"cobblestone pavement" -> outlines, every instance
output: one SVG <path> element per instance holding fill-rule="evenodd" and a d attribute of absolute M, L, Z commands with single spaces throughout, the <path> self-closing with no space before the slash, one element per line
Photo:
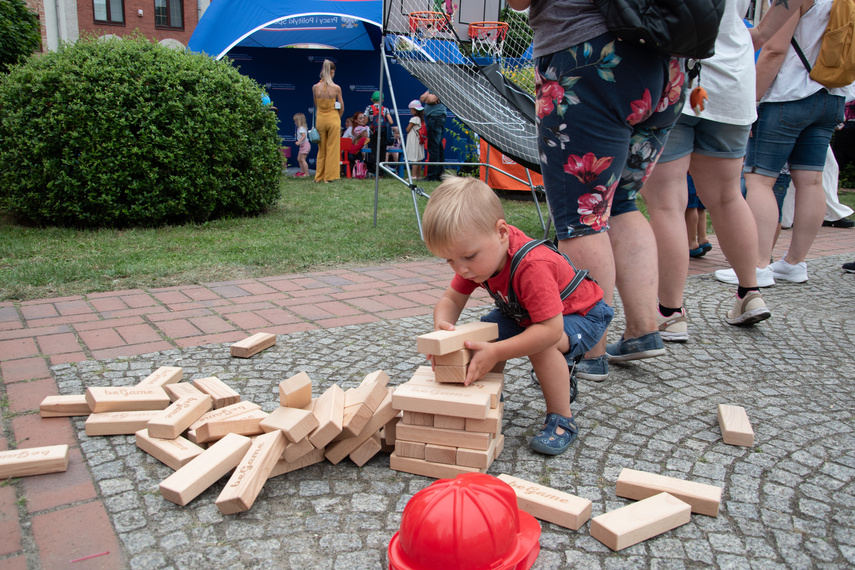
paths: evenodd
<path fill-rule="evenodd" d="M 552 458 L 532 453 L 527 444 L 545 413 L 539 389 L 530 379 L 527 360 L 513 360 L 506 369 L 504 451 L 488 471 L 492 474 L 508 473 L 593 500 L 593 517 L 630 503 L 613 492 L 620 469 L 627 467 L 720 486 L 724 489 L 719 517 L 693 515 L 689 524 L 616 553 L 590 537 L 588 523 L 577 532 L 542 522 L 541 552 L 534 568 L 712 567 L 717 568 L 842 568 L 855 566 L 855 421 L 853 417 L 855 318 L 855 277 L 839 269 L 850 257 L 836 255 L 810 261 L 811 280 L 804 284 L 781 283 L 762 292 L 774 316 L 768 321 L 747 329 L 729 327 L 721 318 L 733 301 L 733 290 L 708 275 L 689 277 L 686 294 L 691 338 L 685 345 L 669 345 L 666 357 L 612 366 L 612 376 L 604 383 L 582 382 L 574 408 L 581 436 L 566 454 Z M 213 503 L 224 484 L 222 480 L 183 508 L 162 499 L 156 488 L 172 471 L 135 447 L 133 436 L 86 437 L 81 419 L 73 421 L 80 447 L 131 568 L 296 568 L 375 569 L 387 566 L 386 548 L 409 498 L 434 480 L 390 470 L 388 455 L 380 454 L 360 468 L 346 460 L 337 465 L 325 462 L 269 480 L 249 512 L 223 517 Z M 276 345 L 248 360 L 230 358 L 225 343 L 123 358 L 55 365 L 51 370 L 61 394 L 81 393 L 88 385 L 133 385 L 161 365 L 183 366 L 185 380 L 215 375 L 269 412 L 278 406 L 277 382 L 305 370 L 313 380 L 315 396 L 335 382 L 347 390 L 375 369 L 386 370 L 395 385 L 406 381 L 424 359 L 415 352 L 415 337 L 432 329 L 429 315 L 281 335 Z M 756 435 L 753 449 L 723 444 L 715 415 L 718 403 L 737 404 L 746 408 Z M 467 309 L 464 320 L 474 320 L 484 309 Z M 623 324 L 619 309 L 612 337 Z"/>

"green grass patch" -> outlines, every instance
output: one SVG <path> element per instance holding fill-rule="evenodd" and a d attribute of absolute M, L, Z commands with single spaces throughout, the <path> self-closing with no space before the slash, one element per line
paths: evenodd
<path fill-rule="evenodd" d="M 410 190 L 397 180 L 382 179 L 379 187 L 377 223 L 374 228 L 374 180 L 345 179 L 332 184 L 315 184 L 310 181 L 282 178 L 280 199 L 274 207 L 259 217 L 224 219 L 205 223 L 147 229 L 78 230 L 63 228 L 24 227 L 7 217 L 0 218 L 0 300 L 27 300 L 133 288 L 150 288 L 261 277 L 319 270 L 332 267 L 362 266 L 408 260 L 427 259 L 431 257 L 420 238 Z M 534 237 L 543 236 L 533 201 L 503 199 L 508 220 Z M 425 183 L 421 185 L 429 194 L 438 183 Z M 427 199 L 418 197 L 419 212 L 423 211 Z"/>

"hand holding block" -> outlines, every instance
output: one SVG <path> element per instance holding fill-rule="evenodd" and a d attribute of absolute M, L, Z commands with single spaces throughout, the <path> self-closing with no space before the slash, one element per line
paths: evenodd
<path fill-rule="evenodd" d="M 275 344 L 276 340 L 276 335 L 267 333 L 258 333 L 232 345 L 231 344 L 230 353 L 232 357 L 248 358 L 261 351 L 266 349 Z"/>
<path fill-rule="evenodd" d="M 225 515 L 232 514 L 249 510 L 260 492 L 270 473 L 281 456 L 286 444 L 285 436 L 279 430 L 256 437 L 233 473 L 215 502 L 221 513 Z"/>
<path fill-rule="evenodd" d="M 56 445 L 10 450 L 0 451 L 0 480 L 11 478 L 61 472 L 66 471 L 69 463 L 69 445 Z"/>
<path fill-rule="evenodd" d="M 417 351 L 424 354 L 435 355 L 444 355 L 456 351 L 464 349 L 464 342 L 468 340 L 473 341 L 490 341 L 498 338 L 498 325 L 494 323 L 472 322 L 457 326 L 454 331 L 436 331 L 417 337 Z"/>
<path fill-rule="evenodd" d="M 148 422 L 147 426 L 148 432 L 151 437 L 163 439 L 175 439 L 184 431 L 204 414 L 210 410 L 212 406 L 211 396 L 206 395 L 200 396 L 187 396 L 179 399 L 166 408 L 161 414 Z"/>
<path fill-rule="evenodd" d="M 333 383 L 315 402 L 312 411 L 318 421 L 318 427 L 313 430 L 308 437 L 313 447 L 318 448 L 323 448 L 337 436 L 341 433 L 343 426 L 343 418 L 345 406 L 345 393 L 339 385 Z"/>
<path fill-rule="evenodd" d="M 241 398 L 240 394 L 220 380 L 215 377 L 208 377 L 199 379 L 192 381 L 195 387 L 212 398 L 213 402 L 213 408 L 217 409 L 240 402 Z"/>
<path fill-rule="evenodd" d="M 519 508 L 535 517 L 572 530 L 579 530 L 591 517 L 592 501 L 574 495 L 505 474 L 501 474 L 497 477 L 511 486 L 516 494 Z"/>
<path fill-rule="evenodd" d="M 616 488 L 616 496 L 637 500 L 642 500 L 662 492 L 666 492 L 691 506 L 692 512 L 714 517 L 718 515 L 722 492 L 720 487 L 624 468 L 618 478 Z"/>
<path fill-rule="evenodd" d="M 154 438 L 149 435 L 147 429 L 136 431 L 135 438 L 136 446 L 174 470 L 178 470 L 204 451 L 201 447 L 180 436 L 174 439 L 166 439 Z"/>
<path fill-rule="evenodd" d="M 282 431 L 287 439 L 292 443 L 296 443 L 305 438 L 319 425 L 318 420 L 312 412 L 300 409 L 283 407 L 279 407 L 262 420 L 259 425 L 265 432 L 271 432 L 277 430 Z"/>
<path fill-rule="evenodd" d="M 303 408 L 312 402 L 312 385 L 311 380 L 305 372 L 300 373 L 279 383 L 279 394 L 280 406 L 294 408 Z"/>
<path fill-rule="evenodd" d="M 186 505 L 210 486 L 239 464 L 251 445 L 251 440 L 247 437 L 234 434 L 229 434 L 160 483 L 159 488 L 161 495 L 166 499 L 181 506 Z"/>
<path fill-rule="evenodd" d="M 85 395 L 55 395 L 45 397 L 40 404 L 40 416 L 43 418 L 56 417 L 85 416 L 91 414 L 91 409 L 86 401 Z"/>
<path fill-rule="evenodd" d="M 158 386 L 143 386 L 139 387 L 91 387 L 86 390 L 85 399 L 93 413 L 108 412 L 146 410 L 162 410 L 169 406 L 171 402 L 163 388 Z"/>
<path fill-rule="evenodd" d="M 179 382 L 183 376 L 183 369 L 180 367 L 161 367 L 137 384 L 137 386 L 153 386 L 162 387 Z"/>
<path fill-rule="evenodd" d="M 746 412 L 743 407 L 731 405 L 718 404 L 717 415 L 723 438 L 724 443 L 732 445 L 753 447 L 754 443 L 754 433 Z"/>
<path fill-rule="evenodd" d="M 691 506 L 665 492 L 598 516 L 591 520 L 590 531 L 591 536 L 615 551 L 622 549 L 648 539 L 689 522 L 691 515 Z"/>

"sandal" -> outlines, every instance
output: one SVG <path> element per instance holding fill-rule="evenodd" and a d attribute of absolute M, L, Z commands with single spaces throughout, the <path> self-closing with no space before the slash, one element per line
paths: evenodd
<path fill-rule="evenodd" d="M 702 246 L 697 248 L 689 250 L 689 256 L 692 258 L 696 258 L 704 256 L 707 252 L 709 250 L 705 250 Z"/>
<path fill-rule="evenodd" d="M 572 417 L 565 417 L 555 413 L 548 413 L 546 419 L 544 426 L 533 438 L 530 443 L 530 447 L 536 452 L 548 455 L 557 455 L 566 451 L 577 437 L 578 433 L 578 429 Z M 564 433 L 558 435 L 558 428 L 562 428 Z"/>
<path fill-rule="evenodd" d="M 706 252 L 711 251 L 712 247 L 711 243 L 707 241 L 708 242 L 700 243 L 699 248 Z"/>

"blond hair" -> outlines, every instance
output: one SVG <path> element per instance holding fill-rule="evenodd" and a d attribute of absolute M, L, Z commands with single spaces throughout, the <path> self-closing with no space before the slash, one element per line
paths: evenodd
<path fill-rule="evenodd" d="M 504 210 L 498 197 L 489 186 L 476 178 L 451 176 L 444 176 L 441 185 L 430 195 L 423 217 L 423 233 L 426 246 L 434 254 L 454 245 L 467 232 L 480 232 L 487 233 L 494 230 L 498 221 L 505 218 Z"/>
<path fill-rule="evenodd" d="M 293 119 L 298 127 L 307 127 L 307 124 L 305 114 L 301 113 L 296 113 L 293 117 Z"/>
<path fill-rule="evenodd" d="M 329 60 L 325 58 L 323 65 L 320 75 L 321 80 L 325 83 L 326 86 L 333 86 L 334 84 L 332 78 L 332 72 L 335 71 L 335 64 Z"/>

